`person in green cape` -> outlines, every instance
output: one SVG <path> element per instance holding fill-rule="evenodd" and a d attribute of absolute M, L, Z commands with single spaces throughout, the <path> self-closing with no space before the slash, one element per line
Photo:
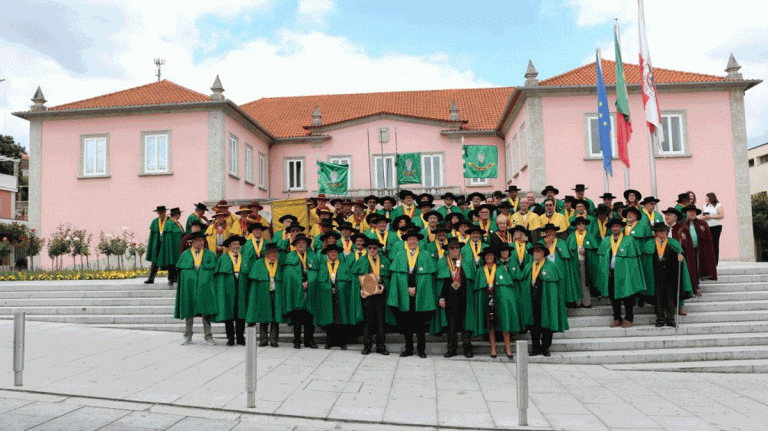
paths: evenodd
<path fill-rule="evenodd" d="M 417 207 L 418 209 L 415 216 L 411 219 L 411 223 L 415 225 L 420 229 L 427 228 L 428 224 L 427 214 L 433 212 L 434 204 L 429 200 L 418 201 Z M 434 213 L 439 214 L 435 211 Z"/>
<path fill-rule="evenodd" d="M 582 291 L 582 297 L 577 301 L 576 306 L 582 308 L 591 308 L 591 286 L 594 286 L 594 282 L 597 272 L 597 251 L 599 243 L 589 231 L 588 226 L 593 222 L 589 219 L 579 216 L 574 219 L 571 223 L 575 230 L 571 232 L 566 243 L 568 248 L 572 255 L 577 257 L 576 263 L 578 264 L 579 285 Z"/>
<path fill-rule="evenodd" d="M 435 211 L 430 211 L 422 215 L 426 222 L 422 229 L 420 233 L 425 237 L 424 244 L 425 245 L 429 243 L 434 242 L 436 238 L 436 234 L 435 230 L 439 223 L 443 222 L 443 217 L 439 212 Z"/>
<path fill-rule="evenodd" d="M 564 298 L 559 285 L 562 281 L 557 266 L 547 259 L 550 250 L 542 244 L 535 244 L 527 251 L 534 257 L 526 267 L 521 280 L 525 321 L 531 334 L 532 346 L 531 356 L 541 355 L 549 357 L 554 332 L 562 332 L 569 329 Z"/>
<path fill-rule="evenodd" d="M 508 271 L 496 262 L 498 255 L 495 249 L 487 248 L 480 253 L 483 264 L 477 271 L 473 281 L 470 285 L 472 299 L 473 308 L 467 310 L 466 323 L 466 329 L 477 335 L 483 335 L 488 334 L 491 348 L 490 357 L 497 358 L 496 339 L 496 331 L 502 331 L 506 354 L 509 359 L 513 358 L 510 332 L 516 333 L 520 331 L 520 319 L 513 291 L 513 281 Z"/>
<path fill-rule="evenodd" d="M 594 227 L 591 229 L 594 237 L 601 242 L 603 238 L 610 235 L 610 229 L 607 228 L 607 223 L 609 219 L 612 212 L 611 207 L 606 206 L 603 204 L 599 204 L 595 210 L 595 219 L 593 225 Z"/>
<path fill-rule="evenodd" d="M 170 218 L 169 222 L 165 223 L 161 243 L 161 249 L 157 264 L 159 268 L 168 271 L 168 283 L 170 287 L 176 282 L 177 276 L 176 264 L 179 258 L 179 252 L 181 240 L 184 235 L 184 228 L 179 221 L 181 214 L 180 208 L 172 208 L 170 212 Z"/>
<path fill-rule="evenodd" d="M 369 238 L 365 235 L 361 233 L 355 233 L 351 238 L 354 244 L 354 251 L 344 259 L 345 263 L 351 268 L 359 260 L 367 255 L 366 243 L 368 242 Z"/>
<path fill-rule="evenodd" d="M 380 203 L 382 206 L 382 208 L 377 210 L 377 214 L 378 214 L 387 218 L 392 219 L 395 217 L 395 208 L 397 204 L 397 200 L 393 197 L 389 196 L 385 196 L 380 198 Z"/>
<path fill-rule="evenodd" d="M 575 209 L 574 213 L 568 220 L 569 226 L 569 232 L 573 232 L 576 228 L 572 223 L 577 217 L 581 217 L 590 221 L 587 228 L 588 232 L 594 235 L 594 229 L 596 229 L 596 223 L 594 223 L 595 217 L 589 213 L 592 212 L 588 210 L 589 206 L 588 202 L 584 200 L 575 199 L 572 203 Z"/>
<path fill-rule="evenodd" d="M 398 323 L 405 338 L 405 348 L 400 357 L 413 356 L 413 335 L 415 331 L 417 338 L 417 350 L 419 357 L 426 358 L 426 350 L 425 337 L 427 322 L 429 322 L 437 306 L 437 302 L 435 282 L 436 264 L 435 259 L 427 252 L 419 248 L 419 243 L 424 237 L 416 230 L 410 230 L 402 236 L 405 241 L 405 250 L 397 254 L 393 259 L 390 268 L 392 275 L 391 285 L 387 297 L 387 305 L 398 311 Z"/>
<path fill-rule="evenodd" d="M 432 231 L 434 237 L 434 241 L 428 242 L 424 247 L 430 254 L 434 255 L 436 259 L 442 259 L 446 251 L 445 247 L 448 242 L 448 237 L 449 229 L 443 224 L 437 224 Z M 422 230 L 422 236 L 426 230 Z"/>
<path fill-rule="evenodd" d="M 693 292 L 683 250 L 679 242 L 667 235 L 670 229 L 664 222 L 660 221 L 653 225 L 654 240 L 646 243 L 643 248 L 642 253 L 643 263 L 642 267 L 648 288 L 647 293 L 651 292 L 655 298 L 656 327 L 670 326 L 676 327 L 675 317 L 677 313 L 678 297 L 680 301 L 693 297 Z"/>
<path fill-rule="evenodd" d="M 475 278 L 475 268 L 473 264 L 464 261 L 460 250 L 465 245 L 455 237 L 449 239 L 445 246 L 446 254 L 437 260 L 437 284 L 440 291 L 438 304 L 446 316 L 447 350 L 443 357 L 450 358 L 456 356 L 458 348 L 458 332 L 462 332 L 462 346 L 464 357 L 473 358 L 473 347 L 471 342 L 472 332 L 466 328 L 465 321 L 468 307 L 474 299 L 469 297 L 469 290 Z"/>
<path fill-rule="evenodd" d="M 417 209 L 414 200 L 416 196 L 412 191 L 408 190 L 400 190 L 399 197 L 401 201 L 401 205 L 394 209 L 390 217 L 394 219 L 400 216 L 405 215 L 411 220 L 417 216 Z"/>
<path fill-rule="evenodd" d="M 558 273 L 561 278 L 560 286 L 563 290 L 566 305 L 571 308 L 576 306 L 582 295 L 582 290 L 579 283 L 578 267 L 578 263 L 568 247 L 565 240 L 561 240 L 557 237 L 558 231 L 558 226 L 551 224 L 546 224 L 541 229 L 544 234 L 544 238 L 539 242 L 544 244 L 550 250 L 547 259 L 553 262 L 558 269 Z"/>
<path fill-rule="evenodd" d="M 656 205 L 661 201 L 653 196 L 647 196 L 640 202 L 642 215 L 641 220 L 642 221 L 648 224 L 649 228 L 653 227 L 655 223 L 660 222 L 664 222 L 663 215 L 657 210 Z"/>
<path fill-rule="evenodd" d="M 389 230 L 388 225 L 390 224 L 391 220 L 385 216 L 378 214 L 371 219 L 371 226 L 374 228 L 366 234 L 371 239 L 375 240 L 382 244 L 381 250 L 379 250 L 379 254 L 389 258 L 390 252 L 399 240 L 399 238 L 393 231 Z"/>
<path fill-rule="evenodd" d="M 252 261 L 248 276 L 250 280 L 247 298 L 247 310 L 245 321 L 250 326 L 260 323 L 260 347 L 268 346 L 278 347 L 279 324 L 283 319 L 283 263 L 279 257 L 279 247 L 273 243 L 266 243 L 263 253 L 264 258 Z"/>
<path fill-rule="evenodd" d="M 193 319 L 197 316 L 202 316 L 205 342 L 210 345 L 215 345 L 211 331 L 210 317 L 217 313 L 217 308 L 215 291 L 214 276 L 216 265 L 216 255 L 205 247 L 206 234 L 202 232 L 191 233 L 192 247 L 181 254 L 176 266 L 180 273 L 176 291 L 176 298 L 174 312 L 174 319 L 185 319 L 186 325 L 184 337 L 181 345 L 192 344 L 193 326 Z"/>
<path fill-rule="evenodd" d="M 591 199 L 585 197 L 585 190 L 588 189 L 584 184 L 576 184 L 573 190 L 575 194 L 574 198 L 578 201 L 578 200 L 582 200 L 586 202 L 587 207 L 586 209 L 588 214 L 594 213 L 595 205 Z M 574 203 L 574 209 L 576 206 Z"/>
<path fill-rule="evenodd" d="M 496 249 L 498 256 L 498 264 L 504 267 L 510 275 L 515 305 L 517 312 L 517 321 L 518 333 L 523 334 L 526 332 L 525 312 L 527 309 L 523 304 L 523 296 L 521 290 L 521 282 L 525 265 L 519 266 L 516 258 L 512 255 L 516 253 L 516 249 L 509 245 L 502 245 Z M 531 260 L 532 258 L 524 249 L 523 253 Z"/>
<path fill-rule="evenodd" d="M 476 224 L 483 232 L 483 241 L 489 245 L 491 236 L 498 230 L 498 228 L 494 220 L 491 219 L 491 215 L 495 209 L 495 206 L 490 204 L 483 204 L 475 209 L 479 218 Z"/>
<path fill-rule="evenodd" d="M 249 283 L 248 275 L 250 271 L 249 263 L 242 253 L 242 245 L 247 241 L 244 237 L 237 235 L 232 235 L 224 241 L 223 246 L 227 248 L 228 252 L 221 255 L 218 259 L 215 274 L 218 312 L 214 321 L 224 323 L 227 339 L 227 346 L 240 345 L 245 345 L 245 338 L 244 334 L 247 309 L 247 291 Z"/>
<path fill-rule="evenodd" d="M 522 225 L 517 225 L 510 229 L 513 236 L 513 241 L 509 246 L 512 250 L 512 260 L 517 266 L 519 270 L 523 270 L 527 264 L 532 260 L 532 256 L 527 251 L 531 246 L 529 239 L 531 236 L 531 232 Z"/>
<path fill-rule="evenodd" d="M 295 215 L 287 214 L 282 216 L 277 220 L 283 225 L 283 229 L 276 231 L 273 237 L 273 242 L 278 245 L 279 248 L 284 251 L 289 249 L 291 242 L 289 233 L 290 233 L 289 227 L 294 224 L 298 224 L 298 219 Z"/>
<path fill-rule="evenodd" d="M 451 192 L 447 192 L 440 197 L 443 201 L 443 205 L 436 210 L 441 214 L 443 218 L 446 218 L 449 214 L 454 213 L 460 213 L 461 211 L 459 207 L 453 204 L 456 200 L 456 196 Z"/>
<path fill-rule="evenodd" d="M 323 328 L 326 333 L 326 349 L 336 346 L 343 350 L 347 349 L 346 342 L 349 331 L 349 327 L 362 321 L 362 311 L 361 298 L 357 289 L 352 288 L 353 277 L 349 267 L 341 257 L 342 248 L 337 245 L 331 245 L 324 248 L 322 252 L 326 257 L 325 262 L 319 265 L 317 279 L 314 286 L 315 290 L 312 307 L 315 325 Z"/>
<path fill-rule="evenodd" d="M 482 229 L 473 225 L 465 231 L 465 234 L 469 234 L 469 240 L 462 248 L 461 253 L 466 264 L 473 264 L 476 269 L 481 265 L 480 252 L 488 246 L 481 240 L 484 233 Z"/>
<path fill-rule="evenodd" d="M 312 312 L 312 303 L 319 266 L 315 254 L 308 250 L 310 240 L 304 234 L 300 234 L 293 240 L 292 245 L 295 249 L 286 255 L 283 268 L 284 292 L 282 309 L 285 316 L 290 317 L 290 323 L 293 327 L 293 345 L 295 349 L 301 349 L 301 332 L 304 328 L 304 346 L 315 349 L 317 345 L 314 341 L 314 328 Z"/>
<path fill-rule="evenodd" d="M 367 255 L 356 262 L 351 270 L 355 278 L 352 284 L 361 294 L 364 323 L 362 355 L 367 355 L 371 353 L 375 334 L 376 352 L 382 355 L 389 355 L 385 341 L 385 323 L 388 319 L 386 303 L 386 293 L 390 285 L 391 275 L 389 268 L 391 264 L 390 260 L 380 252 L 384 245 L 375 239 L 369 239 L 366 245 Z M 370 294 L 362 290 L 360 277 L 369 274 L 375 276 L 378 284 L 378 290 Z"/>
<path fill-rule="evenodd" d="M 642 214 L 640 210 L 634 207 L 629 206 L 623 209 L 622 214 L 626 221 L 626 225 L 624 229 L 624 236 L 631 236 L 637 244 L 638 248 L 642 249 L 643 245 L 652 239 L 653 235 L 648 224 L 641 221 Z"/>
<path fill-rule="evenodd" d="M 324 260 L 326 259 L 325 255 L 322 255 L 321 252 L 324 248 L 330 245 L 337 245 L 338 241 L 340 240 L 341 236 L 338 232 L 334 231 L 330 231 L 321 235 L 315 239 L 315 251 L 318 261 Z"/>
<path fill-rule="evenodd" d="M 317 225 L 316 234 L 312 239 L 312 243 L 311 247 L 314 252 L 318 253 L 322 250 L 323 246 L 321 238 L 326 234 L 334 231 L 334 225 L 332 219 L 321 219 Z M 337 236 L 339 234 L 336 232 Z"/>
<path fill-rule="evenodd" d="M 613 321 L 609 327 L 621 327 L 628 328 L 633 326 L 633 309 L 635 296 L 646 290 L 644 278 L 641 268 L 640 259 L 640 252 L 634 239 L 624 234 L 625 222 L 617 217 L 608 221 L 607 225 L 612 234 L 603 239 L 598 250 L 598 288 L 603 296 L 611 299 L 613 311 Z M 621 306 L 623 302 L 626 312 L 624 320 L 621 315 Z"/>
<path fill-rule="evenodd" d="M 158 262 L 161 254 L 162 236 L 163 231 L 168 219 L 167 214 L 167 210 L 165 206 L 157 206 L 155 212 L 157 213 L 157 217 L 153 219 L 150 225 L 150 233 L 147 246 L 146 255 L 146 260 L 151 262 L 150 273 L 148 278 L 143 284 L 153 284 L 159 268 Z"/>
<path fill-rule="evenodd" d="M 188 217 L 186 223 L 185 230 L 186 234 L 192 233 L 191 227 L 193 222 L 197 221 L 202 223 L 206 225 L 205 227 L 207 228 L 208 220 L 205 216 L 205 214 L 208 210 L 207 206 L 201 202 L 195 204 L 195 209 Z"/>
<path fill-rule="evenodd" d="M 248 263 L 251 269 L 257 260 L 263 259 L 265 255 L 265 250 L 267 245 L 272 243 L 263 236 L 268 227 L 259 222 L 256 222 L 249 225 L 248 229 L 250 234 L 242 248 L 242 253 L 244 258 Z"/>

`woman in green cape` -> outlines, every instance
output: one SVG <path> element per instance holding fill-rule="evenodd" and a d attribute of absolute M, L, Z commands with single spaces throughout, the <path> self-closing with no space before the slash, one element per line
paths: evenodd
<path fill-rule="evenodd" d="M 250 281 L 247 299 L 247 311 L 245 319 L 248 325 L 254 325 L 260 322 L 260 342 L 259 346 L 263 347 L 268 344 L 274 347 L 278 347 L 279 323 L 284 321 L 283 316 L 283 263 L 279 256 L 279 247 L 273 243 L 267 243 L 263 251 L 263 259 L 254 260 L 250 267 L 249 277 Z"/>
<path fill-rule="evenodd" d="M 216 266 L 216 255 L 205 247 L 206 234 L 202 232 L 197 232 L 190 235 L 192 247 L 181 254 L 176 266 L 180 272 L 179 279 L 176 290 L 176 299 L 174 313 L 174 319 L 186 319 L 186 328 L 182 345 L 191 344 L 192 334 L 193 317 L 202 316 L 203 324 L 206 344 L 215 345 L 211 334 L 210 317 L 216 314 L 217 310 L 214 279 L 214 273 Z"/>
<path fill-rule="evenodd" d="M 534 244 L 529 251 L 533 256 L 533 260 L 526 266 L 521 282 L 522 284 L 523 302 L 530 305 L 530 314 L 526 315 L 525 319 L 531 333 L 532 347 L 531 356 L 543 355 L 550 356 L 549 349 L 552 343 L 553 332 L 562 332 L 569 329 L 563 293 L 559 285 L 563 282 L 556 265 L 547 259 L 550 250 L 542 244 Z"/>
<path fill-rule="evenodd" d="M 348 265 L 340 256 L 344 249 L 336 245 L 331 245 L 324 248 L 322 252 L 326 257 L 325 262 L 319 265 L 317 280 L 314 285 L 315 290 L 313 306 L 314 325 L 323 327 L 326 332 L 326 349 L 337 346 L 346 351 L 346 340 L 350 325 L 355 325 L 362 320 L 362 313 L 361 298 L 358 290 L 352 288 L 353 277 Z"/>
<path fill-rule="evenodd" d="M 561 240 L 557 238 L 558 227 L 553 224 L 549 223 L 540 228 L 545 236 L 540 242 L 546 246 L 550 252 L 547 259 L 553 262 L 558 269 L 558 273 L 562 279 L 560 286 L 563 290 L 566 305 L 573 307 L 582 298 L 582 290 L 579 283 L 578 272 L 578 262 L 575 260 L 576 256 L 572 254 L 565 240 Z"/>
<path fill-rule="evenodd" d="M 400 357 L 413 356 L 413 333 L 417 334 L 417 349 L 419 357 L 426 358 L 425 332 L 427 323 L 432 317 L 437 306 L 437 298 L 435 278 L 436 270 L 435 260 L 425 251 L 420 249 L 419 242 L 424 238 L 418 231 L 412 230 L 402 235 L 404 246 L 404 250 L 396 254 L 391 264 L 392 280 L 386 303 L 397 310 L 398 322 L 405 337 L 405 348 Z"/>
<path fill-rule="evenodd" d="M 304 342 L 304 347 L 317 348 L 317 344 L 314 341 L 314 328 L 312 312 L 312 303 L 319 266 L 315 255 L 307 249 L 311 240 L 303 234 L 299 234 L 293 241 L 292 246 L 296 249 L 286 255 L 284 263 L 283 280 L 284 292 L 282 309 L 285 316 L 289 318 L 294 332 L 293 344 L 295 349 L 301 349 L 301 331 L 303 326 L 305 335 Z"/>
<path fill-rule="evenodd" d="M 228 341 L 226 346 L 232 346 L 236 343 L 240 345 L 245 345 L 245 338 L 244 334 L 247 305 L 246 299 L 249 282 L 248 276 L 250 268 L 242 253 L 242 245 L 246 241 L 244 237 L 237 235 L 232 235 L 224 241 L 223 246 L 229 250 L 218 258 L 215 274 L 218 312 L 214 321 L 224 323 Z"/>
<path fill-rule="evenodd" d="M 497 249 L 499 256 L 498 263 L 506 269 L 510 276 L 515 305 L 517 313 L 517 320 L 518 333 L 522 334 L 526 332 L 527 325 L 525 320 L 526 312 L 530 313 L 530 304 L 525 304 L 523 300 L 523 294 L 522 292 L 523 286 L 521 281 L 523 276 L 525 265 L 521 268 L 517 263 L 517 256 L 512 257 L 516 253 L 516 249 L 508 245 L 503 245 Z M 528 261 L 532 260 L 532 256 L 529 253 L 525 252 L 528 257 Z"/>

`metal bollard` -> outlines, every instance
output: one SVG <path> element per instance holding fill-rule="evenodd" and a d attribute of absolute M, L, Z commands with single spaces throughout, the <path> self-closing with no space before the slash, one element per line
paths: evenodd
<path fill-rule="evenodd" d="M 257 387 L 257 335 L 256 326 L 248 326 L 246 329 L 246 374 L 247 408 L 256 408 L 255 395 Z"/>
<path fill-rule="evenodd" d="M 521 426 L 527 426 L 528 424 L 527 418 L 528 400 L 529 397 L 528 392 L 528 340 L 520 340 L 516 342 L 516 354 L 517 358 L 516 367 L 517 393 L 517 400 L 519 416 L 518 424 Z"/>
<path fill-rule="evenodd" d="M 22 375 L 24 367 L 25 332 L 25 312 L 14 312 L 14 373 L 15 375 L 14 386 L 22 386 Z"/>

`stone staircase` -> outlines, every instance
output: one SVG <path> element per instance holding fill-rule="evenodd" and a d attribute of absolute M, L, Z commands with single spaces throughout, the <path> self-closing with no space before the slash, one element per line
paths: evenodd
<path fill-rule="evenodd" d="M 723 263 L 719 269 L 720 279 L 715 282 L 706 281 L 701 284 L 702 296 L 686 301 L 687 316 L 681 316 L 678 328 L 656 328 L 652 305 L 635 310 L 635 326 L 629 329 L 609 328 L 612 310 L 606 300 L 594 303 L 591 309 L 569 310 L 570 331 L 556 335 L 549 358 L 539 356 L 530 359 L 536 363 L 600 364 L 613 369 L 672 371 L 753 372 L 768 372 L 768 264 Z M 16 310 L 26 311 L 28 320 L 91 325 L 114 328 L 183 332 L 183 323 L 173 318 L 175 290 L 169 288 L 163 279 L 152 285 L 144 285 L 143 280 L 31 282 L 0 282 L 0 318 L 10 319 Z M 429 337 L 428 346 L 431 354 L 442 354 L 445 348 L 444 337 Z M 475 360 L 487 360 L 488 344 L 477 340 Z M 390 351 L 398 351 L 402 338 L 396 334 L 389 334 Z M 281 325 L 282 345 L 287 345 L 291 336 L 287 325 Z M 214 334 L 224 333 L 223 324 L 213 324 Z M 201 324 L 196 321 L 195 332 L 201 332 Z M 323 334 L 319 330 L 318 341 L 323 341 Z"/>

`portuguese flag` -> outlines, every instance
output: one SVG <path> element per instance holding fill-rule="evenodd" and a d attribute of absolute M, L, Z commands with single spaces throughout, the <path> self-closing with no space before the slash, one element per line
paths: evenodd
<path fill-rule="evenodd" d="M 619 37 L 619 26 L 617 22 L 614 29 L 614 34 L 616 65 L 616 107 L 617 111 L 616 120 L 616 130 L 618 153 L 619 158 L 628 169 L 630 165 L 628 151 L 628 145 L 632 132 L 626 83 L 621 53 Z"/>

